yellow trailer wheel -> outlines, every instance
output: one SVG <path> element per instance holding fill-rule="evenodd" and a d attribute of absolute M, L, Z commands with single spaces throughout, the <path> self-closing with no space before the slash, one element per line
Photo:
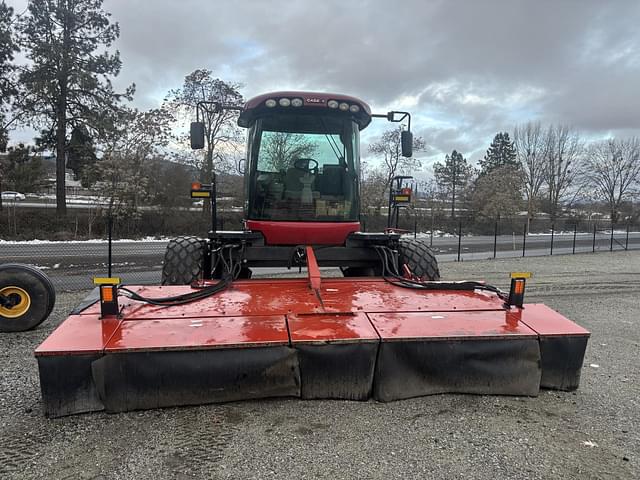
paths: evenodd
<path fill-rule="evenodd" d="M 29 330 L 43 322 L 49 315 L 53 308 L 55 301 L 55 291 L 49 278 L 38 269 L 27 265 L 15 264 L 0 265 L 0 332 L 13 332 Z"/>
<path fill-rule="evenodd" d="M 0 289 L 0 295 L 6 297 L 11 302 L 11 306 L 0 306 L 0 315 L 9 318 L 17 318 L 26 313 L 31 305 L 31 298 L 28 293 L 28 292 L 21 288 L 16 286 L 8 286 Z"/>

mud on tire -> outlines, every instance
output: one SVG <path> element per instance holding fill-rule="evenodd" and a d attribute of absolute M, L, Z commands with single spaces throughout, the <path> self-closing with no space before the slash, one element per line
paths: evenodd
<path fill-rule="evenodd" d="M 162 285 L 188 285 L 202 277 L 204 262 L 204 255 L 205 241 L 196 237 L 186 236 L 182 236 L 171 240 L 167 246 L 164 258 L 161 281 Z"/>
<path fill-rule="evenodd" d="M 55 303 L 55 290 L 49 278 L 38 269 L 27 265 L 17 264 L 5 264 L 0 266 L 0 292 L 5 296 L 12 297 L 18 302 L 10 308 L 0 306 L 0 332 L 17 332 L 32 329 L 44 321 L 50 315 Z"/>
<path fill-rule="evenodd" d="M 423 239 L 401 238 L 398 250 L 399 254 L 399 270 L 402 275 L 402 265 L 406 264 L 414 275 L 425 280 L 440 280 L 440 275 L 437 260 L 427 241 Z"/>

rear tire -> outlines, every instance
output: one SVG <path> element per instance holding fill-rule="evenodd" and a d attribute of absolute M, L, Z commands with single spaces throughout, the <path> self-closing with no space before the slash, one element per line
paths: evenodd
<path fill-rule="evenodd" d="M 198 280 L 202 277 L 204 265 L 204 255 L 205 241 L 196 237 L 186 236 L 182 236 L 171 240 L 167 246 L 164 258 L 161 281 L 162 285 L 189 285 Z"/>
<path fill-rule="evenodd" d="M 50 315 L 55 303 L 55 290 L 49 278 L 37 268 L 20 264 L 6 264 L 0 266 L 0 294 L 14 298 L 18 303 L 11 307 L 0 307 L 0 332 L 16 332 L 30 330 L 43 322 Z"/>
<path fill-rule="evenodd" d="M 402 267 L 405 263 L 415 276 L 430 281 L 435 281 L 440 279 L 440 274 L 436 257 L 426 241 L 422 239 L 401 238 L 399 242 L 399 273 L 403 275 Z"/>

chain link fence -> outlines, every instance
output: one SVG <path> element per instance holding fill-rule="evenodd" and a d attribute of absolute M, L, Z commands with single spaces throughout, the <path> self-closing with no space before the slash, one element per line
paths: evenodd
<path fill-rule="evenodd" d="M 448 219 L 438 222 L 423 216 L 413 216 L 404 212 L 400 219 L 399 228 L 406 230 L 407 235 L 427 240 L 441 262 L 521 256 L 551 255 L 640 249 L 640 224 L 631 222 L 615 223 L 592 219 L 561 218 L 557 220 L 512 218 L 490 220 Z M 108 262 L 107 221 L 101 217 L 93 225 L 94 233 L 98 232 L 100 238 L 81 240 L 72 238 L 65 240 L 8 240 L 4 229 L 0 232 L 0 263 L 20 262 L 37 266 L 50 276 L 59 290 L 78 290 L 92 288 L 92 277 L 108 275 Z M 160 282 L 163 258 L 168 239 L 178 235 L 206 236 L 209 225 L 203 214 L 188 212 L 176 219 L 176 226 L 171 226 L 166 219 L 152 218 L 137 231 L 142 233 L 159 232 L 157 236 L 147 235 L 132 239 L 132 227 L 114 219 L 111 263 L 112 275 L 120 277 L 125 283 L 140 284 L 156 284 Z M 362 229 L 366 231 L 382 231 L 386 226 L 386 215 L 368 215 L 362 217 Z M 218 229 L 237 230 L 241 228 L 241 215 L 219 215 Z M 59 231 L 48 238 L 61 238 Z"/>

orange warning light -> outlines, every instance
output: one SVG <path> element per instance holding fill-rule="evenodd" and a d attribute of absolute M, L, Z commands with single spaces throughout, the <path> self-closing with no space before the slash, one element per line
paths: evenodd
<path fill-rule="evenodd" d="M 114 301 L 114 289 L 112 285 L 103 285 L 105 286 L 101 286 L 101 296 L 102 302 L 107 302 L 109 303 Z"/>

